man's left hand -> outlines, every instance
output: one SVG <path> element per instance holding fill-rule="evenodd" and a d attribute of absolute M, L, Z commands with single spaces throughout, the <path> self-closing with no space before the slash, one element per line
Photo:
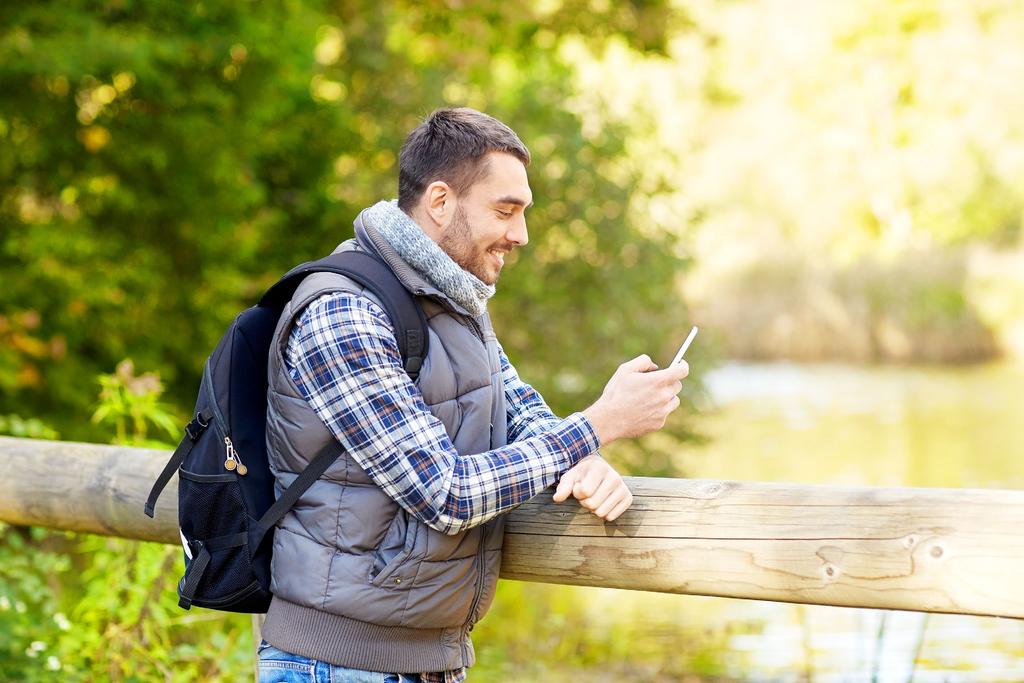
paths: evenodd
<path fill-rule="evenodd" d="M 571 495 L 578 499 L 581 505 L 606 521 L 612 521 L 619 517 L 632 503 L 633 497 L 621 477 L 600 455 L 595 454 L 586 457 L 562 475 L 553 497 L 555 502 L 562 502 Z"/>

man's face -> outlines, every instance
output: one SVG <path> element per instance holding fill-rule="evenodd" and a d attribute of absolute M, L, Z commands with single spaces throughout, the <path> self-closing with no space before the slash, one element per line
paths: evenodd
<path fill-rule="evenodd" d="M 498 279 L 506 255 L 515 247 L 525 245 L 528 240 L 525 211 L 533 202 L 524 165 L 512 155 L 496 152 L 488 155 L 489 170 L 485 178 L 474 184 L 458 201 L 456 211 L 441 237 L 439 245 L 455 262 L 486 284 L 493 285 Z"/>

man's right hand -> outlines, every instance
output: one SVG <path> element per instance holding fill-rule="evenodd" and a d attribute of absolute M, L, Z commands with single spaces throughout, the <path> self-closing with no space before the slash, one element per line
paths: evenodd
<path fill-rule="evenodd" d="M 678 395 L 682 388 L 681 380 L 688 376 L 688 365 L 685 361 L 660 371 L 648 355 L 642 355 L 619 366 L 605 387 L 601 397 L 583 412 L 593 426 L 602 446 L 621 438 L 633 438 L 661 429 L 664 425 L 669 414 L 681 404 Z"/>

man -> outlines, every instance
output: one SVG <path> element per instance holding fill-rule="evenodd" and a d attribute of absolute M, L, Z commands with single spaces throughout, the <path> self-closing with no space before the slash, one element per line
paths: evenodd
<path fill-rule="evenodd" d="M 599 446 L 659 429 L 676 406 L 686 365 L 660 370 L 644 355 L 616 370 L 596 404 L 563 420 L 553 415 L 538 393 L 520 379 L 496 339 L 486 309 L 508 252 L 528 242 L 525 213 L 533 200 L 526 173 L 530 154 L 511 128 L 470 108 L 435 111 L 408 136 L 400 155 L 399 199 L 366 208 L 355 220 L 356 236 L 338 249 L 367 251 L 381 258 L 417 298 L 429 321 L 429 351 L 415 384 L 405 372 L 391 322 L 380 304 L 357 283 L 336 274 L 317 274 L 305 279 L 281 317 L 271 354 L 267 445 L 280 492 L 320 453 L 334 449 L 339 458 L 281 521 L 274 537 L 273 601 L 266 619 L 260 651 L 260 680 L 423 681 L 460 682 L 475 659 L 469 632 L 491 603 L 498 578 L 504 514 L 557 481 L 556 502 L 572 496 L 596 515 L 610 522 L 627 510 L 633 498 L 618 473 L 598 455 Z"/>

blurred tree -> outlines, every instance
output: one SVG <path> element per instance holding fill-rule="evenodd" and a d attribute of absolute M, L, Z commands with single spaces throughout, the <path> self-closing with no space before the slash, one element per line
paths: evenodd
<path fill-rule="evenodd" d="M 606 40 L 623 40 L 635 51 L 663 52 L 668 28 L 687 19 L 664 3 L 541 3 L 529 8 L 494 1 L 462 6 L 436 2 L 256 3 L 78 2 L 17 4 L 0 8 L 0 249 L 0 336 L 11 342 L 0 348 L 0 408 L 48 418 L 67 438 L 98 438 L 86 418 L 93 395 L 92 378 L 130 355 L 142 369 L 157 371 L 168 387 L 168 398 L 184 412 L 190 408 L 203 359 L 234 314 L 291 265 L 326 253 L 351 234 L 351 220 L 364 205 L 396 195 L 396 154 L 407 131 L 437 106 L 468 105 L 490 112 L 515 128 L 535 153 L 530 173 L 538 205 L 531 211 L 532 243 L 504 277 L 492 310 L 508 352 L 560 412 L 577 409 L 593 398 L 617 363 L 639 353 L 670 353 L 682 310 L 667 294 L 683 264 L 674 254 L 672 233 L 641 230 L 630 206 L 637 176 L 616 161 L 624 157 L 630 126 L 619 124 L 588 132 L 570 108 L 576 81 L 561 48 L 569 37 L 599 48 Z"/>
<path fill-rule="evenodd" d="M 573 107 L 589 131 L 628 121 L 632 129 L 627 159 L 641 174 L 631 204 L 655 226 L 687 234 L 681 245 L 697 262 L 686 277 L 686 299 L 704 328 L 704 344 L 717 330 L 731 358 L 959 362 L 991 357 L 1002 351 L 1024 352 L 1024 288 L 1010 270 L 1024 271 L 1024 49 L 1024 5 L 1006 0 L 979 0 L 969 3 L 914 1 L 850 0 L 794 5 L 768 0 L 729 3 L 685 3 L 698 30 L 672 30 L 664 54 L 640 53 L 614 38 L 597 46 L 581 40 L 565 40 L 565 51 L 579 82 Z M 904 298 L 907 288 L 922 295 Z M 1006 260 L 994 273 L 989 265 Z"/>

